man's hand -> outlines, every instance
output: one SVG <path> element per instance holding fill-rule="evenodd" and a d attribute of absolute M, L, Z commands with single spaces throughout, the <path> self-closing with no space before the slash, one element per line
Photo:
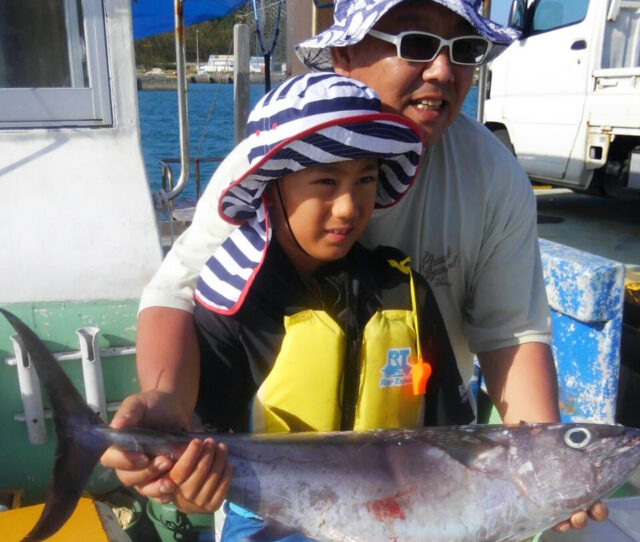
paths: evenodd
<path fill-rule="evenodd" d="M 230 483 L 232 470 L 230 464 L 227 460 L 227 447 L 223 444 L 216 444 L 213 439 L 209 438 L 203 441 L 193 440 L 171 470 L 168 476 L 173 482 L 177 488 L 173 495 L 173 502 L 178 509 L 186 513 L 212 513 L 222 505 L 224 499 Z"/>
<path fill-rule="evenodd" d="M 105 467 L 115 469 L 119 479 L 126 487 L 134 487 L 141 495 L 153 498 L 162 503 L 169 502 L 177 488 L 175 484 L 167 475 L 174 464 L 169 457 L 161 456 L 150 458 L 141 453 L 125 452 L 110 446 L 101 457 L 101 464 Z M 187 429 L 190 425 L 190 416 L 185 413 L 184 409 L 172 394 L 153 390 L 139 393 L 125 398 L 110 424 L 112 428 L 140 427 L 155 428 L 166 431 Z M 176 454 L 182 453 L 182 449 L 177 449 Z"/>
<path fill-rule="evenodd" d="M 553 528 L 557 531 L 564 532 L 571 528 L 576 529 L 581 529 L 586 526 L 589 518 L 590 518 L 596 521 L 604 521 L 608 516 L 608 508 L 601 502 L 597 502 L 589 508 L 588 512 L 582 511 L 576 512 L 567 520 L 560 523 Z"/>
<path fill-rule="evenodd" d="M 136 363 L 141 392 L 125 399 L 110 424 L 114 428 L 139 427 L 154 428 L 165 431 L 179 430 L 189 428 L 197 397 L 199 378 L 199 353 L 193 315 L 187 311 L 163 307 L 148 307 L 140 312 L 138 317 L 136 343 L 137 348 Z M 111 447 L 102 455 L 101 462 L 103 466 L 116 469 L 117 476 L 125 486 L 134 487 L 142 495 L 153 498 L 162 503 L 170 502 L 177 487 L 167 475 L 173 466 L 171 459 L 163 456 L 149 458 L 143 454 L 125 453 Z M 174 458 L 184 451 L 185 446 L 175 451 Z"/>

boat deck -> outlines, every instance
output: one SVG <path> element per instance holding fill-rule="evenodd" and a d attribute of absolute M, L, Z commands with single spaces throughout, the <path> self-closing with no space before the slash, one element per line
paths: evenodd
<path fill-rule="evenodd" d="M 540 237 L 620 262 L 626 265 L 628 278 L 640 282 L 640 198 L 635 200 L 620 200 L 577 194 L 565 189 L 536 189 L 538 208 L 538 228 Z"/>

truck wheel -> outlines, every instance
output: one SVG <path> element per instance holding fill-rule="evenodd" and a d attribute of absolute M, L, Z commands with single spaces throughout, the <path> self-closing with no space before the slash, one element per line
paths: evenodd
<path fill-rule="evenodd" d="M 507 128 L 502 127 L 492 130 L 493 134 L 500 140 L 511 153 L 512 155 L 516 156 L 515 150 L 511 142 Z"/>

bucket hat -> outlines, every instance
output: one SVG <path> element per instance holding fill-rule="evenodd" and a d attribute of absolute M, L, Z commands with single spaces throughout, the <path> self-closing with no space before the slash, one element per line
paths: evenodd
<path fill-rule="evenodd" d="M 315 36 L 295 46 L 296 54 L 306 66 L 315 71 L 333 71 L 329 48 L 334 47 L 341 47 L 355 44 L 361 41 L 380 19 L 385 14 L 393 7 L 405 0 L 334 0 L 334 22 L 332 26 Z M 514 29 L 495 23 L 481 14 L 483 0 L 430 0 L 445 7 L 468 21 L 479 35 L 488 39 L 493 45 L 485 61 L 493 60 L 520 34 Z"/>
<path fill-rule="evenodd" d="M 262 98 L 249 115 L 245 138 L 219 166 L 230 183 L 223 188 L 219 199 L 218 212 L 225 221 L 239 226 L 208 259 L 198 279 L 195 297 L 200 304 L 213 311 L 223 314 L 233 314 L 240 308 L 263 261 L 273 232 L 263 195 L 268 183 L 291 173 L 317 165 L 367 157 L 379 158 L 379 175 L 375 206 L 379 208 L 392 206 L 404 196 L 414 179 L 423 150 L 421 131 L 413 122 L 399 115 L 381 112 L 381 102 L 376 92 L 359 81 L 332 73 L 309 73 L 288 80 Z"/>

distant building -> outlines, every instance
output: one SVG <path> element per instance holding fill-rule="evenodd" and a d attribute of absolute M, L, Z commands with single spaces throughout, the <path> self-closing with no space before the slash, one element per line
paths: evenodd
<path fill-rule="evenodd" d="M 207 63 L 199 67 L 198 71 L 202 73 L 233 72 L 234 68 L 234 59 L 233 55 L 210 55 Z"/>
<path fill-rule="evenodd" d="M 204 73 L 234 72 L 234 59 L 233 55 L 210 55 L 206 64 L 204 64 L 198 67 L 198 73 Z M 260 56 L 250 56 L 249 72 L 254 73 L 265 73 L 265 66 L 264 57 Z M 277 71 L 277 69 L 272 63 L 272 71 Z"/>

